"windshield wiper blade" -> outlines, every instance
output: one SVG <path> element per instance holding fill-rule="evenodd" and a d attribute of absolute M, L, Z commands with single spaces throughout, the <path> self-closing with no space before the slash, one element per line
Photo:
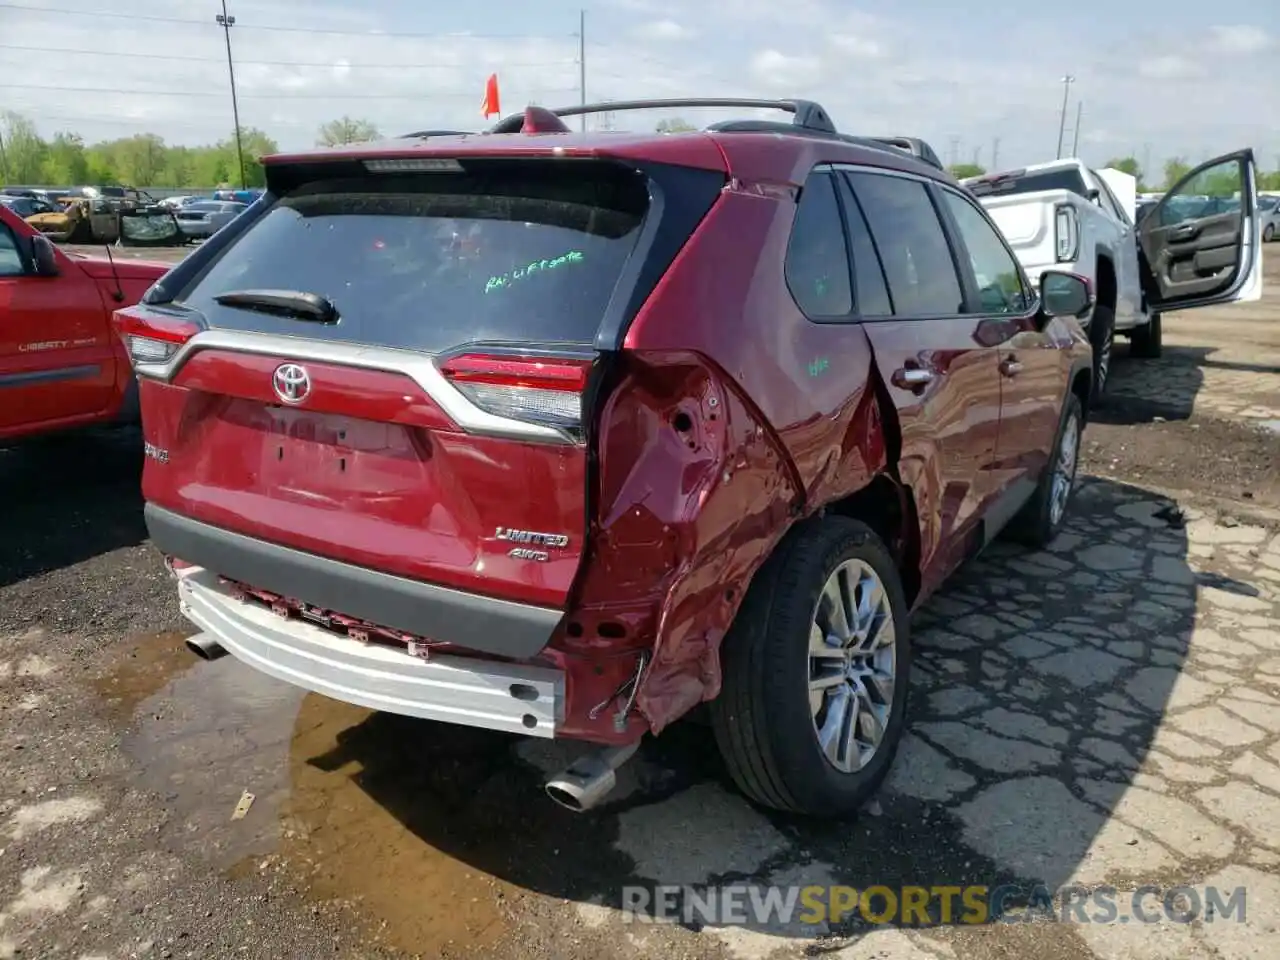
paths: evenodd
<path fill-rule="evenodd" d="M 281 289 L 259 289 L 227 292 L 214 297 L 215 301 L 224 306 L 261 312 L 302 320 L 327 324 L 336 323 L 340 318 L 337 308 L 331 301 L 321 295 L 309 292 Z"/>

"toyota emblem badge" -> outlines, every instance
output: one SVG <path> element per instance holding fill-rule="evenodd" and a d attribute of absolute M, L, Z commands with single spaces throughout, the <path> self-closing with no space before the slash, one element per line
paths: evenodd
<path fill-rule="evenodd" d="M 273 376 L 273 384 L 276 395 L 285 403 L 296 404 L 305 400 L 311 391 L 311 383 L 309 375 L 305 368 L 297 364 L 287 362 L 276 369 Z"/>

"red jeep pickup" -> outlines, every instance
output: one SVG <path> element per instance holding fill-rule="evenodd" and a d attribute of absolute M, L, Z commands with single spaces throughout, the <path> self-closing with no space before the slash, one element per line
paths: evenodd
<path fill-rule="evenodd" d="M 123 345 L 111 330 L 111 310 L 136 303 L 148 287 L 166 273 L 170 264 L 74 255 L 61 250 L 9 210 L 0 205 L 0 443 L 60 429 L 138 421 L 137 383 Z"/>

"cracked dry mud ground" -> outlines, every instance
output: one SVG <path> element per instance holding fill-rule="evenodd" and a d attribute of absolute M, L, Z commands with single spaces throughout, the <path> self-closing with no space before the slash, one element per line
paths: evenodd
<path fill-rule="evenodd" d="M 1280 404 L 1280 297 L 1169 322 L 1170 349 L 1159 362 L 1117 362 L 1114 400 L 1086 433 L 1086 470 L 1067 532 L 1039 555 L 1000 545 L 972 563 L 917 617 L 910 731 L 886 789 L 855 823 L 816 825 L 760 813 L 733 793 L 702 727 L 682 723 L 645 748 L 605 810 L 577 817 L 548 803 L 538 789 L 544 774 L 569 762 L 572 749 L 373 714 L 284 687 L 229 661 L 191 663 L 170 582 L 147 544 L 138 511 L 136 438 L 110 437 L 0 454 L 0 489 L 10 509 L 0 569 L 0 956 L 110 960 L 132 957 L 353 957 L 668 958 L 771 960 L 829 953 L 842 960 L 991 960 L 1034 956 L 1041 960 L 1227 960 L 1280 956 L 1280 526 L 1275 489 L 1280 436 L 1259 428 Z M 1247 887 L 1247 921 L 1156 925 L 1043 923 L 901 930 L 847 924 L 832 928 L 746 924 L 713 928 L 627 924 L 614 906 L 624 883 L 982 884 Z M 256 795 L 244 819 L 230 819 L 244 789 Z"/>

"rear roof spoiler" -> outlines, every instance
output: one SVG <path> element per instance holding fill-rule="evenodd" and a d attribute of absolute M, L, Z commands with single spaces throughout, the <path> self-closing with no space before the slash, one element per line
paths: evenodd
<path fill-rule="evenodd" d="M 472 131 L 442 130 L 423 130 L 401 135 L 399 139 L 422 138 L 450 136 L 460 136 L 471 135 Z"/>

